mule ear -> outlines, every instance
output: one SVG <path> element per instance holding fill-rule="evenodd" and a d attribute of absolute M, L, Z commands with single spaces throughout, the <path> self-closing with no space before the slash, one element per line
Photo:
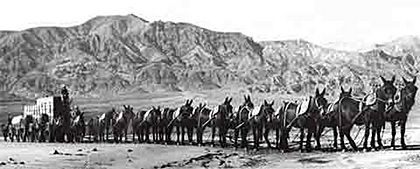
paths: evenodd
<path fill-rule="evenodd" d="M 324 96 L 326 91 L 326 88 L 324 88 L 320 95 Z"/>
<path fill-rule="evenodd" d="M 265 99 L 264 101 L 264 105 L 268 105 L 268 103 Z"/>
<path fill-rule="evenodd" d="M 229 102 L 230 104 L 233 99 L 232 96 L 229 100 Z"/>
<path fill-rule="evenodd" d="M 406 80 L 403 76 L 402 78 L 405 84 L 407 84 L 408 83 L 407 78 Z"/>
<path fill-rule="evenodd" d="M 251 102 L 251 98 L 249 94 L 248 97 L 248 101 Z"/>
<path fill-rule="evenodd" d="M 341 86 L 340 85 L 341 91 L 341 93 L 344 93 L 345 91 L 343 87 Z"/>
<path fill-rule="evenodd" d="M 248 99 L 246 95 L 244 95 L 245 102 L 246 101 L 248 101 Z"/>
<path fill-rule="evenodd" d="M 416 77 L 418 76 L 414 76 L 412 83 L 415 84 L 416 82 Z"/>
<path fill-rule="evenodd" d="M 270 105 L 271 106 L 273 106 L 275 101 L 273 100 Z"/>
<path fill-rule="evenodd" d="M 396 77 L 397 76 L 393 75 L 391 81 L 393 84 L 395 81 Z"/>
<path fill-rule="evenodd" d="M 191 99 L 189 105 L 191 106 L 193 102 L 193 99 Z"/>
<path fill-rule="evenodd" d="M 353 93 L 352 92 L 352 88 L 349 89 L 349 94 Z"/>
<path fill-rule="evenodd" d="M 318 96 L 320 95 L 319 90 L 317 87 L 316 90 L 315 95 Z"/>
<path fill-rule="evenodd" d="M 380 74 L 380 78 L 384 84 L 385 83 L 388 81 L 381 75 Z"/>

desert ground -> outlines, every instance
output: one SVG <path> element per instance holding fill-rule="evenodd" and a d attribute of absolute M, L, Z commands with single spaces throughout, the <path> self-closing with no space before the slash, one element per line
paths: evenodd
<path fill-rule="evenodd" d="M 290 139 L 293 151 L 284 153 L 277 150 L 265 148 L 257 152 L 251 150 L 241 149 L 236 150 L 231 146 L 227 148 L 221 148 L 217 145 L 213 147 L 206 145 L 201 147 L 188 145 L 182 146 L 175 145 L 143 144 L 126 143 L 122 144 L 104 143 L 77 143 L 73 144 L 45 143 L 22 143 L 0 142 L 0 168 L 123 168 L 420 168 L 420 117 L 417 113 L 420 107 L 416 104 L 409 117 L 406 135 L 409 150 L 393 150 L 388 147 L 384 150 L 364 152 L 352 152 L 332 151 L 328 148 L 332 145 L 332 133 L 327 131 L 321 141 L 324 149 L 320 151 L 306 152 L 302 153 L 297 150 L 297 130 L 292 131 Z M 85 111 L 89 112 L 88 117 L 95 116 L 109 107 L 124 104 L 134 105 L 135 109 L 144 109 L 152 105 L 171 106 L 181 105 L 188 98 L 195 98 L 195 103 L 206 102 L 210 105 L 214 105 L 222 101 L 225 96 L 233 96 L 235 108 L 243 101 L 242 92 L 231 93 L 227 90 L 202 93 L 177 93 L 145 94 L 141 97 L 130 95 L 121 95 L 116 98 L 111 97 L 103 99 L 75 98 L 76 103 Z M 283 95 L 252 94 L 254 103 L 260 104 L 263 99 L 276 100 L 276 107 L 280 105 L 282 100 L 291 98 L 291 96 Z M 390 145 L 390 127 L 388 123 L 382 140 L 386 146 Z M 353 135 L 356 139 L 356 143 L 360 143 L 363 136 L 363 128 L 358 135 L 359 127 L 355 126 L 353 130 Z M 399 128 L 398 126 L 396 144 L 399 145 Z M 210 139 L 208 128 L 204 138 Z M 13 106 L 4 106 L 9 108 L 13 110 Z M 172 138 L 176 138 L 175 133 Z"/>

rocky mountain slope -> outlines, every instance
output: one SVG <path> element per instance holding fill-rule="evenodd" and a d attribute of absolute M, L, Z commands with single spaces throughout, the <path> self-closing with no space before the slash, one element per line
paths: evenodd
<path fill-rule="evenodd" d="M 204 90 L 234 86 L 256 92 L 305 93 L 313 90 L 316 85 L 326 86 L 332 90 L 341 85 L 350 85 L 363 92 L 369 83 L 380 74 L 388 76 L 391 74 L 414 75 L 417 62 L 415 56 L 420 53 L 420 41 L 414 37 L 409 40 L 388 43 L 364 53 L 341 51 L 325 48 L 303 40 L 256 42 L 251 37 L 238 33 L 217 32 L 186 23 L 161 22 L 163 21 L 150 22 L 133 15 L 126 16 L 102 16 L 94 18 L 80 25 L 69 27 L 41 27 L 18 31 L 0 31 L 0 91 L 30 98 L 34 98 L 47 94 L 58 93 L 60 84 L 67 84 L 74 95 L 99 96 L 104 94 L 126 92 L 187 91 Z M 396 50 L 397 46 L 405 51 Z"/>

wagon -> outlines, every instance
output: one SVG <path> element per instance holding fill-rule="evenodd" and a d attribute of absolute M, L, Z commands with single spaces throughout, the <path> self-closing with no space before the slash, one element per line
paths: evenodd
<path fill-rule="evenodd" d="M 48 115 L 51 124 L 53 120 L 59 113 L 58 112 L 63 109 L 62 108 L 63 103 L 60 96 L 49 96 L 51 97 L 46 97 L 40 98 L 36 100 L 36 104 L 32 105 L 25 105 L 24 108 L 24 116 L 30 115 L 32 116 L 39 121 L 41 117 L 42 113 Z"/>

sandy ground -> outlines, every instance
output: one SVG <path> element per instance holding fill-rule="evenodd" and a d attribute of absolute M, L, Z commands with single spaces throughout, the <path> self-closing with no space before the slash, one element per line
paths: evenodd
<path fill-rule="evenodd" d="M 174 168 L 332 168 L 420 168 L 420 145 L 413 141 L 413 137 L 408 137 L 409 150 L 392 150 L 388 148 L 384 150 L 367 152 L 315 151 L 310 153 L 302 153 L 299 151 L 295 151 L 284 153 L 271 149 L 264 149 L 257 152 L 243 149 L 225 148 L 205 146 L 201 147 L 195 146 L 160 145 L 156 144 L 119 144 L 105 143 L 99 144 L 87 143 L 71 144 L 49 143 L 22 143 L 0 142 L 0 168 L 49 168 L 53 169 L 62 168 Z M 419 129 L 410 128 L 407 135 L 416 135 Z M 324 147 L 330 146 L 330 140 L 323 139 Z M 389 145 L 389 139 L 385 137 L 384 143 Z M 329 133 L 325 137 L 330 137 Z"/>

